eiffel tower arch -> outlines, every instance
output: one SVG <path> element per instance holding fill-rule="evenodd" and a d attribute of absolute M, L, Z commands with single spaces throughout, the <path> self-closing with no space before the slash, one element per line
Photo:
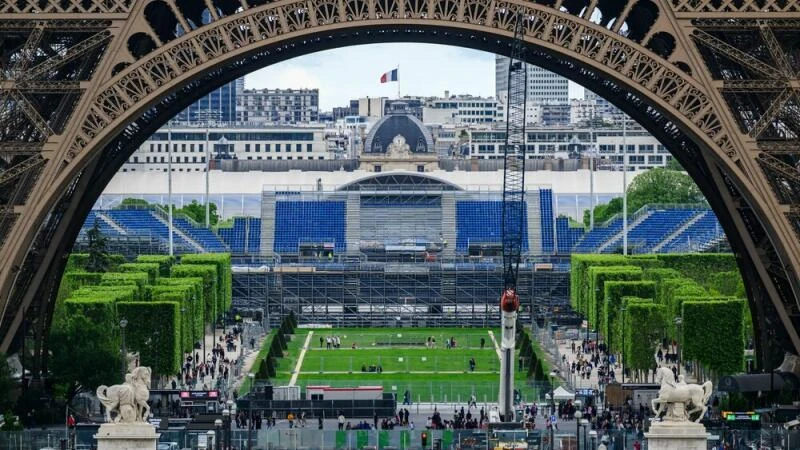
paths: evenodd
<path fill-rule="evenodd" d="M 13 347 L 20 328 L 36 338 L 36 352 L 44 350 L 57 285 L 69 250 L 88 211 L 113 174 L 146 137 L 191 102 L 236 77 L 286 59 L 321 50 L 374 42 L 428 42 L 467 47 L 507 55 L 518 16 L 523 22 L 528 61 L 574 80 L 611 101 L 649 130 L 671 151 L 702 189 L 721 222 L 735 252 L 747 287 L 762 366 L 781 357 L 783 351 L 800 352 L 800 175 L 798 171 L 800 120 L 800 3 L 792 0 L 93 0 L 0 0 L 0 314 L 0 352 Z"/>

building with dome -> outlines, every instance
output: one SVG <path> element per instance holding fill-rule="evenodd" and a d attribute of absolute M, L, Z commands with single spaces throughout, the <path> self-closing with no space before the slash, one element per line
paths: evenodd
<path fill-rule="evenodd" d="M 399 170 L 414 172 L 428 172 L 437 170 L 439 166 L 433 138 L 429 129 L 416 117 L 411 113 L 403 102 L 395 102 L 388 114 L 379 120 L 371 129 L 364 142 L 359 161 L 359 169 L 370 172 L 381 172 Z"/>

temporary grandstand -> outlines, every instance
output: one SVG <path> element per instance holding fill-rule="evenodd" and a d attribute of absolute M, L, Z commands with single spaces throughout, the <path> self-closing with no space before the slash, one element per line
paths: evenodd
<path fill-rule="evenodd" d="M 418 325 L 458 325 L 467 322 L 485 326 L 497 313 L 498 287 L 502 285 L 501 242 L 501 193 L 497 190 L 471 190 L 419 173 L 388 173 L 372 175 L 328 191 L 309 186 L 291 190 L 264 189 L 261 196 L 261 217 L 234 217 L 231 227 L 210 230 L 184 217 L 175 217 L 173 241 L 175 253 L 231 251 L 236 265 L 233 283 L 235 305 L 279 318 L 287 310 L 297 311 L 307 322 L 371 326 L 398 326 L 412 322 Z M 523 299 L 530 299 L 522 308 L 523 317 L 567 301 L 568 256 L 571 252 L 619 253 L 622 245 L 622 218 L 616 217 L 587 231 L 564 216 L 556 217 L 551 188 L 528 189 L 525 208 L 524 264 L 520 271 L 519 290 Z M 629 217 L 628 247 L 630 253 L 704 251 L 721 244 L 725 238 L 715 217 L 707 207 L 688 205 L 648 205 Z M 168 218 L 160 206 L 143 209 L 94 210 L 86 220 L 82 234 L 96 222 L 111 242 L 150 241 L 151 251 L 164 252 L 168 239 Z"/>

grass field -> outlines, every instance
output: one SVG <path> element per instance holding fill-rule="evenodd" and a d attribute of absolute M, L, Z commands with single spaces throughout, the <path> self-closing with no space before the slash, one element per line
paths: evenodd
<path fill-rule="evenodd" d="M 279 361 L 274 385 L 285 385 L 289 383 L 309 333 L 313 332 L 303 359 L 296 384 L 304 387 L 310 385 L 328 385 L 336 387 L 345 387 L 369 385 L 382 385 L 386 392 L 395 392 L 401 402 L 404 392 L 408 390 L 414 402 L 466 402 L 473 393 L 479 401 L 497 401 L 499 381 L 499 359 L 488 329 L 468 328 L 409 328 L 392 329 L 337 328 L 333 329 L 297 329 L 288 346 L 287 355 Z M 515 383 L 526 399 L 534 399 L 535 393 L 519 378 Z M 328 336 L 338 336 L 341 341 L 340 349 L 327 349 L 324 339 Z M 362 372 L 362 366 L 381 365 L 383 373 Z M 427 348 L 425 344 L 429 336 L 435 338 L 435 348 Z M 447 349 L 445 343 L 450 337 L 456 340 L 456 347 Z M 475 358 L 475 372 L 469 371 L 469 358 Z M 492 329 L 497 340 L 500 329 Z M 481 338 L 485 340 L 481 350 Z"/>

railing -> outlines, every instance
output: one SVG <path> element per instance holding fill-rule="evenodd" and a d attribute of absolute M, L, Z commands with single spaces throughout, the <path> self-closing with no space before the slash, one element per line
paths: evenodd
<path fill-rule="evenodd" d="M 224 428 L 212 433 L 215 443 L 228 441 L 234 449 L 281 449 L 290 450 L 313 449 L 325 450 L 376 449 L 405 449 L 422 448 L 423 433 L 427 439 L 425 447 L 430 448 L 436 443 L 441 443 L 441 449 L 478 449 L 495 448 L 498 440 L 483 429 L 427 430 L 421 425 L 413 430 L 404 427 L 387 430 L 366 429 L 362 430 L 336 430 L 335 418 L 326 417 L 323 430 L 318 430 L 318 419 L 307 415 L 305 427 L 301 427 L 298 419 L 295 428 L 289 429 L 283 416 L 278 421 L 279 428 L 262 428 L 251 431 L 235 428 L 227 432 Z M 596 449 L 602 438 L 608 448 L 632 450 L 638 440 L 642 449 L 648 449 L 646 431 L 610 430 L 591 430 L 585 426 L 576 432 L 571 422 L 568 429 L 557 430 L 537 429 L 532 431 L 528 439 L 541 450 L 576 448 L 577 433 L 580 433 L 581 448 Z M 735 448 L 795 448 L 781 445 L 787 443 L 787 431 L 782 427 L 773 428 L 765 424 L 763 430 L 732 430 L 725 428 L 707 428 L 707 449 L 726 441 L 741 444 Z M 63 429 L 50 431 L 38 430 L 28 430 L 16 432 L 0 432 L 0 448 L 20 450 L 35 450 L 41 448 L 58 448 L 60 439 L 67 437 Z M 160 429 L 159 443 L 176 442 L 179 448 L 197 449 L 199 436 L 208 437 L 206 430 L 190 430 Z M 77 448 L 95 448 L 94 431 L 87 430 L 76 435 Z M 363 419 L 349 419 L 350 424 L 354 426 Z M 551 435 L 554 445 L 550 444 Z"/>

